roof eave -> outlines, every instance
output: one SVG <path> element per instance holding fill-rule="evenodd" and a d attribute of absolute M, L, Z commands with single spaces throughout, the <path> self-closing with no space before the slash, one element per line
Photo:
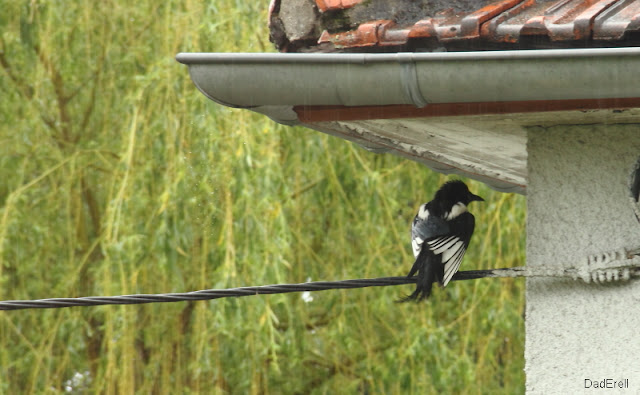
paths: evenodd
<path fill-rule="evenodd" d="M 438 53 L 348 54 L 200 53 L 180 53 L 176 60 L 188 65 L 193 82 L 210 99 L 226 106 L 249 109 L 262 113 L 283 124 L 299 124 L 342 137 L 378 151 L 395 149 L 379 149 L 378 136 L 346 135 L 341 131 L 349 120 L 411 117 L 423 119 L 449 117 L 459 124 L 461 116 L 492 114 L 498 119 L 505 114 L 527 112 L 563 111 L 611 108 L 640 108 L 640 80 L 636 77 L 640 66 L 640 48 L 608 48 L 604 49 L 583 49 Z M 499 190 L 523 193 L 526 185 L 526 153 L 523 173 L 517 177 L 506 177 L 497 169 L 479 169 L 474 166 L 456 166 L 456 157 L 441 167 L 434 160 L 440 157 L 438 151 L 415 158 L 410 155 L 411 148 L 397 153 L 426 164 L 439 171 L 456 173 L 480 180 Z"/>

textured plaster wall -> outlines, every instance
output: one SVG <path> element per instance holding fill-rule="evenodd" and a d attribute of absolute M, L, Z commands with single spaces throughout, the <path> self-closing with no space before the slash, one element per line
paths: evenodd
<path fill-rule="evenodd" d="M 581 258 L 593 254 L 640 246 L 640 225 L 636 220 L 629 202 L 627 184 L 630 170 L 640 155 L 640 125 L 602 125 L 538 127 L 528 129 L 528 175 L 527 264 L 531 266 L 549 265 L 576 266 Z M 593 389 L 593 382 L 628 379 L 629 389 L 603 390 L 608 393 L 640 393 L 640 280 L 608 285 L 586 284 L 578 280 L 528 279 L 526 302 L 526 360 L 527 392 L 533 394 L 567 394 L 604 391 Z M 585 388 L 585 379 L 591 380 L 591 388 Z"/>

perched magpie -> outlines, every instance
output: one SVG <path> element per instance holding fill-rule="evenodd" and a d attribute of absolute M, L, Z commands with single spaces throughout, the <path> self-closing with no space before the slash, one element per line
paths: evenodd
<path fill-rule="evenodd" d="M 418 212 L 413 221 L 411 230 L 412 246 L 415 261 L 407 277 L 413 277 L 417 272 L 417 285 L 415 291 L 400 301 L 421 300 L 428 298 L 431 292 L 433 283 L 437 281 L 441 286 L 445 287 L 458 270 L 474 230 L 475 220 L 473 215 L 467 211 L 467 205 L 473 201 L 485 201 L 481 197 L 471 193 L 463 182 L 459 180 L 453 180 L 446 183 L 437 191 L 432 201 L 421 205 Z"/>

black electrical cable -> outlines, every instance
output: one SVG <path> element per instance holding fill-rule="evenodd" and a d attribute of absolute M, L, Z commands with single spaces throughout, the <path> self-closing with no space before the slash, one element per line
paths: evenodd
<path fill-rule="evenodd" d="M 348 289 L 383 286 L 392 286 L 416 283 L 416 277 L 388 277 L 334 281 L 323 281 L 292 284 L 282 284 L 221 289 L 212 289 L 181 293 L 124 295 L 118 296 L 100 296 L 69 298 L 56 298 L 33 300 L 18 300 L 0 301 L 0 310 L 8 310 L 57 308 L 79 306 L 120 305 L 188 301 L 209 300 L 228 297 L 240 297 L 244 296 L 327 290 L 334 289 Z M 456 272 L 451 281 L 469 280 L 493 277 L 558 277 L 580 278 L 587 282 L 607 282 L 628 279 L 632 277 L 640 277 L 640 267 L 621 268 L 615 268 L 607 274 L 603 272 L 583 273 L 573 268 L 537 268 L 516 267 L 488 270 L 477 270 Z"/>
<path fill-rule="evenodd" d="M 311 291 L 320 291 L 334 289 L 347 289 L 382 286 L 391 286 L 415 283 L 415 278 L 404 277 L 384 277 L 380 278 L 334 281 L 324 281 L 293 284 L 284 284 L 244 287 L 224 289 L 212 289 L 181 293 L 124 295 L 118 296 L 96 296 L 72 298 L 56 298 L 33 300 L 12 300 L 0 302 L 0 310 L 11 310 L 43 308 L 57 308 L 79 306 L 117 305 L 154 303 L 169 302 L 207 300 L 220 298 Z M 481 270 L 475 271 L 459 272 L 452 280 L 465 280 L 491 276 L 492 270 Z"/>

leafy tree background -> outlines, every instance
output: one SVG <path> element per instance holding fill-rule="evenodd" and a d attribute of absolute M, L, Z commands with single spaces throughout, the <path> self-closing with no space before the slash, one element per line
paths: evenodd
<path fill-rule="evenodd" d="M 177 52 L 272 52 L 266 27 L 267 1 L 121 1 L 73 2 L 0 0 L 0 292 L 2 300 L 171 292 L 265 284 L 405 275 L 412 263 L 407 231 L 418 204 L 428 200 L 446 178 L 420 165 L 388 155 L 375 155 L 344 141 L 309 130 L 281 126 L 249 111 L 231 110 L 208 101 L 190 81 L 187 68 L 173 60 Z M 523 391 L 523 280 L 479 280 L 452 284 L 424 304 L 395 304 L 412 286 L 249 297 L 202 302 L 17 311 L 0 313 L 0 392 L 5 393 L 355 393 L 511 393 Z M 488 201 L 474 206 L 478 227 L 462 269 L 516 266 L 524 263 L 525 200 L 520 196 L 496 193 L 476 182 L 470 187 Z"/>

